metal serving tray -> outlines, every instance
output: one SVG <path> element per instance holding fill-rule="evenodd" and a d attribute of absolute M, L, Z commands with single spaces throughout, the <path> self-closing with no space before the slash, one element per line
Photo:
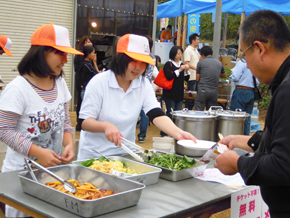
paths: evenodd
<path fill-rule="evenodd" d="M 171 170 L 167 168 L 156 166 L 155 167 L 161 168 L 162 170 L 161 175 L 160 173 L 160 178 L 166 179 L 167 180 L 174 181 L 174 182 L 199 176 L 203 174 L 207 166 L 207 164 L 196 159 L 195 159 L 198 166 L 185 169 L 181 170 Z M 155 152 L 157 155 L 162 154 L 166 154 L 165 152 L 155 151 Z M 126 154 L 121 156 L 131 159 L 130 158 L 130 156 Z M 146 157 L 143 157 L 142 154 L 138 154 L 141 156 L 146 160 Z M 148 163 L 143 163 L 152 166 L 155 166 L 153 165 Z M 184 156 L 180 155 L 176 155 L 182 158 Z"/>
<path fill-rule="evenodd" d="M 83 217 L 91 217 L 107 213 L 128 207 L 136 205 L 140 198 L 142 191 L 145 187 L 145 185 L 132 181 L 114 176 L 85 167 L 72 164 L 47 168 L 60 177 L 66 180 L 71 179 L 79 181 L 80 183 L 85 182 L 93 183 L 97 187 L 115 191 L 117 193 L 112 195 L 93 200 L 83 200 L 57 190 L 46 186 L 45 183 L 55 181 L 55 179 L 44 172 L 40 171 L 37 175 L 38 183 L 32 180 L 31 176 L 28 171 L 23 171 L 18 174 L 24 192 L 63 209 Z M 35 173 L 39 170 L 32 170 Z"/>
<path fill-rule="evenodd" d="M 150 185 L 158 183 L 159 177 L 160 174 L 162 170 L 160 168 L 152 166 L 152 165 L 145 164 L 142 162 L 140 162 L 119 156 L 110 156 L 109 158 L 112 160 L 124 162 L 126 165 L 126 167 L 128 167 L 137 172 L 141 172 L 143 174 L 138 175 L 126 176 L 126 180 L 127 179 L 135 181 L 142 183 L 146 185 Z M 79 165 L 87 160 L 81 160 L 79 161 L 75 161 L 71 163 Z"/>

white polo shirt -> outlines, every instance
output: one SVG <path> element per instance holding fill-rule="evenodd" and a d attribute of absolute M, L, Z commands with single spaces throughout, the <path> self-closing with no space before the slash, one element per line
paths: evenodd
<path fill-rule="evenodd" d="M 83 99 L 79 116 L 80 119 L 94 118 L 99 121 L 105 121 L 113 124 L 118 128 L 125 138 L 135 143 L 135 134 L 137 121 L 142 108 L 144 110 L 145 114 L 152 109 L 161 107 L 157 100 L 151 85 L 145 77 L 141 76 L 131 82 L 130 86 L 126 92 L 119 86 L 114 73 L 110 69 L 108 71 L 98 74 L 91 79 L 86 88 L 84 99 Z M 79 150 L 77 159 L 81 160 L 100 156 L 92 151 L 93 147 L 105 155 L 120 154 L 126 153 L 123 149 L 108 141 L 104 132 L 94 133 L 82 130 L 80 136 Z"/>
<path fill-rule="evenodd" d="M 184 64 L 186 61 L 190 62 L 190 64 L 195 66 L 196 67 L 199 60 L 200 59 L 200 55 L 196 48 L 194 48 L 190 45 L 185 49 L 184 54 Z M 196 70 L 194 70 L 190 68 L 189 70 L 190 74 L 190 79 L 189 77 L 190 82 L 192 80 L 196 80 Z"/>

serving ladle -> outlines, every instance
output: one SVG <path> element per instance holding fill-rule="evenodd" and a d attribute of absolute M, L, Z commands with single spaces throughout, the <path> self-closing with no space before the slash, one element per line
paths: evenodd
<path fill-rule="evenodd" d="M 31 163 L 39 169 L 45 172 L 56 179 L 61 182 L 66 190 L 72 193 L 78 192 L 77 191 L 77 190 L 75 186 L 71 183 L 65 180 L 64 180 L 50 171 L 48 170 L 44 167 L 36 162 L 32 160 L 28 159 L 28 162 L 25 158 L 25 162 Z"/>

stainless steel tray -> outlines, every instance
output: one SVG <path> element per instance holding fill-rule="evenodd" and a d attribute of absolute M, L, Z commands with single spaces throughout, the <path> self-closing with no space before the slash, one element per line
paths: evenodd
<path fill-rule="evenodd" d="M 23 171 L 18 174 L 24 192 L 63 209 L 83 217 L 91 217 L 107 213 L 128 207 L 136 205 L 140 198 L 142 191 L 145 187 L 145 185 L 134 181 L 120 178 L 85 167 L 73 164 L 47 168 L 51 171 L 63 179 L 70 179 L 77 180 L 80 182 L 88 182 L 93 184 L 98 187 L 114 191 L 118 193 L 112 195 L 93 200 L 83 200 L 57 190 L 46 186 L 45 183 L 55 181 L 55 179 L 44 172 L 40 171 L 37 175 L 38 183 L 32 180 L 31 176 L 28 171 Z M 32 172 L 36 173 L 37 169 Z"/>
<path fill-rule="evenodd" d="M 155 167 L 161 168 L 162 170 L 160 177 L 161 178 L 176 182 L 177 181 L 178 181 L 195 177 L 199 176 L 203 174 L 207 166 L 207 164 L 196 159 L 195 159 L 198 166 L 185 169 L 181 170 L 171 170 L 167 168 L 156 166 Z M 165 152 L 161 152 L 158 151 L 154 152 L 158 155 L 159 154 L 166 154 Z M 128 155 L 121 155 L 124 157 L 130 159 L 130 156 Z M 152 166 L 155 166 L 153 165 L 148 163 L 143 163 Z M 183 157 L 182 155 L 178 155 L 176 156 Z M 142 154 L 138 154 L 141 156 L 142 156 Z M 142 157 L 145 158 L 147 157 Z"/>
<path fill-rule="evenodd" d="M 110 156 L 109 158 L 116 161 L 120 161 L 125 163 L 126 165 L 126 167 L 128 167 L 137 172 L 141 172 L 143 174 L 137 175 L 128 176 L 125 178 L 133 181 L 136 181 L 142 183 L 146 185 L 150 185 L 158 183 L 159 177 L 160 174 L 162 170 L 160 168 L 140 162 L 119 156 Z M 81 165 L 84 161 L 88 161 L 86 160 L 79 160 L 81 161 L 77 161 L 71 162 L 74 164 Z"/>

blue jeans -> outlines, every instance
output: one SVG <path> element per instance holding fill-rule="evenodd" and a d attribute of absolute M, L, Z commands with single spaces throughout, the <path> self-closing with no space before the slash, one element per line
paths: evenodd
<path fill-rule="evenodd" d="M 149 120 L 147 116 L 145 114 L 144 110 L 141 110 L 140 115 L 141 118 L 140 123 L 140 134 L 139 132 L 138 137 L 141 137 L 146 138 L 146 134 L 148 125 L 148 120 Z"/>
<path fill-rule="evenodd" d="M 171 119 L 172 119 L 172 115 L 171 112 L 173 111 L 180 110 L 182 109 L 183 101 L 174 101 L 172 100 L 164 99 L 166 107 L 166 115 Z M 161 136 L 167 136 L 167 134 L 162 131 L 160 132 Z M 173 121 L 174 123 L 174 120 Z"/>
<path fill-rule="evenodd" d="M 230 106 L 230 110 L 234 111 L 236 109 L 241 109 L 247 113 L 248 113 L 251 115 L 253 109 L 254 101 L 254 90 L 252 89 L 238 89 L 236 88 L 233 93 Z M 248 119 L 245 120 L 244 131 L 244 135 L 249 135 L 250 133 L 251 118 L 249 115 Z"/>

